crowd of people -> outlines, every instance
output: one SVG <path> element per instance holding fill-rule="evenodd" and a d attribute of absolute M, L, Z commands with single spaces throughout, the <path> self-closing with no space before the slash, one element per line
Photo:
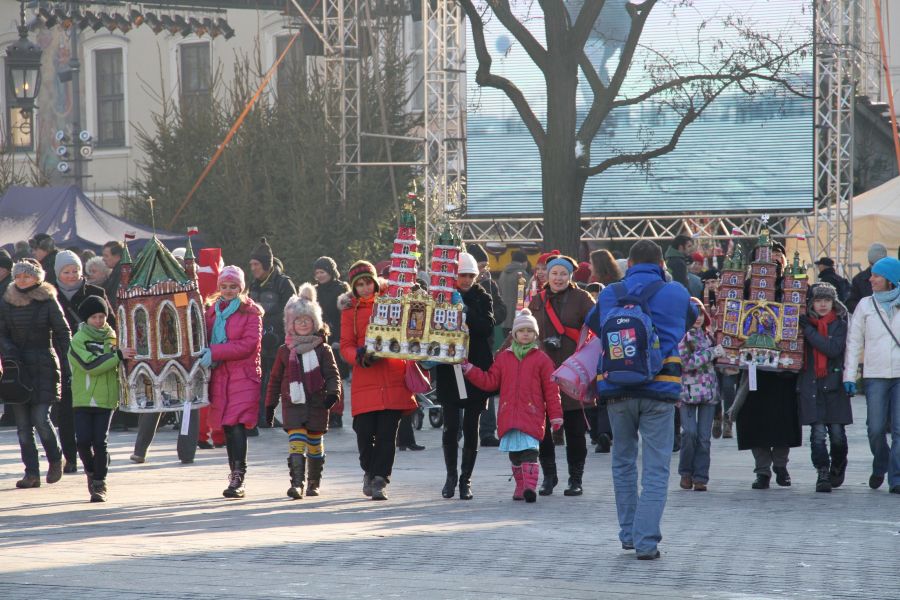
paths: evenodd
<path fill-rule="evenodd" d="M 802 444 L 802 426 L 808 426 L 817 492 L 830 492 L 844 482 L 848 452 L 845 427 L 853 422 L 850 399 L 861 384 L 866 397 L 868 438 L 873 458 L 869 486 L 900 494 L 900 262 L 878 243 L 868 250 L 869 267 L 850 281 L 840 278 L 830 257 L 817 259 L 818 281 L 810 286 L 800 323 L 805 339 L 805 364 L 801 373 L 759 371 L 751 384 L 747 372 L 715 367 L 724 350 L 714 341 L 718 274 L 716 260 L 699 252 L 690 236 L 677 236 L 665 251 L 652 240 L 637 241 L 624 258 L 601 248 L 581 262 L 553 250 L 539 255 L 533 266 L 524 252 L 517 249 L 494 282 L 486 251 L 475 243 L 459 256 L 456 284 L 470 335 L 463 386 L 453 365 L 425 364 L 443 412 L 444 498 L 474 498 L 473 474 L 480 446 L 508 452 L 515 484 L 512 499 L 529 502 L 553 494 L 559 482 L 555 447 L 565 445 L 567 497 L 582 495 L 589 439 L 599 453 L 612 452 L 612 477 L 622 545 L 642 559 L 657 558 L 672 452 L 679 452 L 680 488 L 702 492 L 710 485 L 711 437 L 736 437 L 739 450 L 751 449 L 754 461 L 753 489 L 768 489 L 773 471 L 778 485 L 790 486 L 789 450 Z M 244 498 L 249 439 L 262 427 L 283 427 L 287 437 L 288 496 L 295 499 L 320 494 L 325 462 L 325 435 L 330 427 L 342 427 L 347 386 L 362 475 L 362 494 L 386 501 L 397 447 L 418 450 L 408 416 L 419 406 L 409 384 L 407 361 L 375 356 L 366 349 L 366 333 L 377 295 L 385 292 L 385 281 L 373 263 L 360 259 L 349 267 L 345 282 L 334 260 L 321 256 L 311 267 L 312 282 L 296 287 L 264 237 L 248 256 L 249 283 L 242 268 L 218 262 L 206 300 L 207 343 L 198 360 L 211 370 L 209 407 L 200 411 L 200 448 L 226 447 L 229 465 L 228 498 Z M 107 500 L 108 434 L 119 396 L 118 365 L 134 358 L 134 350 L 117 344 L 115 314 L 124 245 L 106 243 L 101 254 L 57 249 L 50 236 L 38 235 L 11 255 L 0 251 L 0 353 L 8 378 L 31 384 L 27 401 L 5 405 L 14 416 L 25 472 L 17 488 L 37 488 L 42 483 L 35 431 L 48 460 L 45 481 L 51 484 L 76 471 L 79 456 L 92 502 Z M 593 400 L 563 394 L 551 375 L 593 335 L 605 345 Z M 142 463 L 159 422 L 159 414 L 142 415 L 132 461 Z M 773 243 L 779 290 L 786 263 L 784 246 Z M 630 323 L 626 339 L 610 323 Z M 614 344 L 633 359 L 619 364 Z M 639 444 L 643 458 L 640 490 L 637 461 Z"/>

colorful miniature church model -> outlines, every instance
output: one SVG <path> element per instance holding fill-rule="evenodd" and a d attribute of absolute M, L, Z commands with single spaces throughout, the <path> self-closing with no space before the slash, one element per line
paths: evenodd
<path fill-rule="evenodd" d="M 195 259 L 189 238 L 187 242 L 183 268 L 154 235 L 144 247 L 133 264 L 126 244 L 123 254 L 117 313 L 120 345 L 136 350 L 135 360 L 124 361 L 123 381 L 120 387 L 120 409 L 129 412 L 163 412 L 183 409 L 188 401 L 192 408 L 207 406 L 209 373 L 199 362 L 200 351 L 206 346 L 205 322 L 197 283 Z"/>
<path fill-rule="evenodd" d="M 464 305 L 456 289 L 460 239 L 447 228 L 442 232 L 432 250 L 429 288 L 427 292 L 416 287 L 419 253 L 414 214 L 407 208 L 402 213 L 397 237 L 394 242 L 387 291 L 376 299 L 366 338 L 367 349 L 376 356 L 447 363 L 459 363 L 465 359 L 468 345 L 468 330 L 465 322 Z"/>
<path fill-rule="evenodd" d="M 725 350 L 725 356 L 717 360 L 718 365 L 746 368 L 752 363 L 759 369 L 773 370 L 800 371 L 803 365 L 803 338 L 799 323 L 800 312 L 805 310 L 806 275 L 799 263 L 799 254 L 795 253 L 793 263 L 784 270 L 782 282 L 783 298 L 776 303 L 777 273 L 767 229 L 760 233 L 754 260 L 750 265 L 749 295 L 745 298 L 744 278 L 746 267 L 740 247 L 726 260 L 722 270 L 717 298 L 717 341 Z"/>

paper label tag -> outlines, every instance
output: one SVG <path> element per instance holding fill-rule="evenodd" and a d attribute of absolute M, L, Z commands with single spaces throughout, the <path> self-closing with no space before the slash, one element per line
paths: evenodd
<path fill-rule="evenodd" d="M 757 370 L 755 362 L 751 362 L 748 367 L 749 385 L 749 391 L 757 391 Z"/>
<path fill-rule="evenodd" d="M 188 295 L 185 293 L 177 293 L 173 295 L 173 300 L 176 307 L 184 307 L 188 305 Z"/>
<path fill-rule="evenodd" d="M 461 365 L 455 364 L 453 368 L 458 390 L 460 400 L 467 399 L 467 393 L 466 389 L 465 382 L 462 370 Z"/>
<path fill-rule="evenodd" d="M 181 425 L 180 435 L 185 436 L 189 435 L 189 433 L 192 405 L 191 401 L 186 401 L 183 406 L 183 411 Z"/>

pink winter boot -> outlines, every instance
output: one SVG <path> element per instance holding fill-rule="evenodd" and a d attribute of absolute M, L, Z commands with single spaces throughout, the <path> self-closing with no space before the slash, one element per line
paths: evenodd
<path fill-rule="evenodd" d="M 523 465 L 512 465 L 512 471 L 515 482 L 515 488 L 513 496 L 513 500 L 520 501 L 524 499 L 524 484 Z"/>
<path fill-rule="evenodd" d="M 522 463 L 524 491 L 523 494 L 526 502 L 531 503 L 536 501 L 537 497 L 536 491 L 540 470 L 539 464 L 535 462 L 531 462 L 527 463 Z"/>

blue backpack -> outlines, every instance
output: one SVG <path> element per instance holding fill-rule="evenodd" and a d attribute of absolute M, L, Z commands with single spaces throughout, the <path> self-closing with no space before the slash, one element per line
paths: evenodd
<path fill-rule="evenodd" d="M 651 319 L 647 303 L 666 283 L 662 281 L 656 281 L 646 286 L 639 295 L 629 294 L 625 284 L 620 282 L 611 285 L 617 299 L 617 306 L 608 312 L 600 327 L 601 352 L 598 367 L 598 373 L 602 374 L 605 380 L 615 386 L 638 386 L 651 382 L 662 369 L 662 358 L 659 339 Z"/>

